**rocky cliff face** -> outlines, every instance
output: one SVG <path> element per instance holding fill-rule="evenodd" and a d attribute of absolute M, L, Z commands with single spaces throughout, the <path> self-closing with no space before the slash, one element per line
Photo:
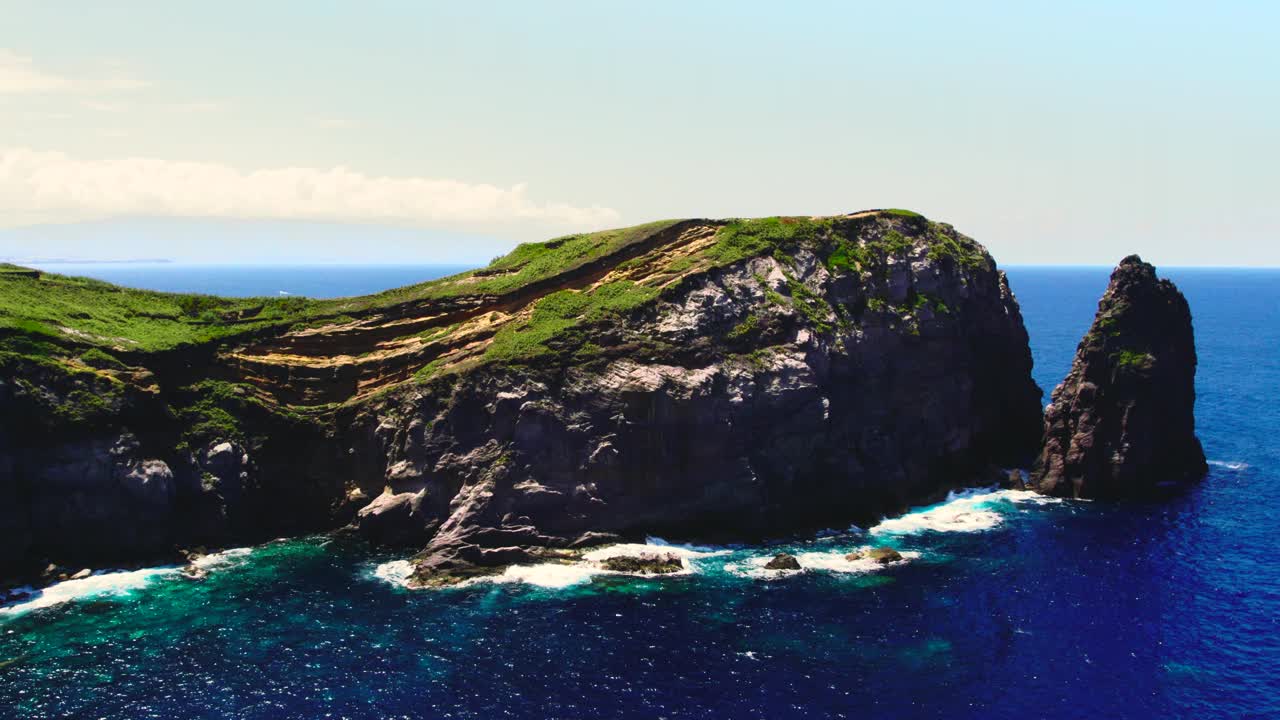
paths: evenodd
<path fill-rule="evenodd" d="M 1044 446 L 1031 480 L 1042 493 L 1081 498 L 1147 496 L 1159 488 L 1202 477 L 1207 469 L 1203 450 L 1194 432 L 1195 372 L 1197 363 L 1190 311 L 1185 298 L 1170 281 L 1157 279 L 1154 267 L 1130 255 L 1114 270 L 1090 330 L 1080 343 L 1070 373 L 1052 393 L 1052 401 L 1046 411 Z"/>
<path fill-rule="evenodd" d="M 993 463 L 1017 464 L 1037 443 L 1039 389 L 1030 381 L 1030 359 L 1020 314 L 1003 276 L 978 248 L 968 258 L 938 251 L 939 233 L 953 232 L 915 219 L 875 215 L 837 220 L 822 235 L 689 277 L 640 310 L 596 323 L 541 364 L 490 367 L 446 378 L 378 405 L 363 419 L 386 454 L 386 493 L 360 513 L 356 524 L 372 538 L 425 540 L 420 577 L 463 568 L 520 562 L 568 548 L 654 533 L 678 537 L 747 537 L 876 517 L 945 487 L 972 481 Z"/>
<path fill-rule="evenodd" d="M 990 477 L 992 466 L 1027 462 L 1039 441 L 1040 411 L 1025 328 L 1003 274 L 981 247 L 949 226 L 896 210 L 834 217 L 664 223 L 522 247 L 490 268 L 418 288 L 311 308 L 305 322 L 262 320 L 278 308 L 248 308 L 222 314 L 252 329 L 156 353 L 133 351 L 115 338 L 116 364 L 86 360 L 67 339 L 88 337 L 74 327 L 45 355 L 1 352 L 0 493 L 0 575 L 45 562 L 138 558 L 193 544 L 225 544 L 332 527 L 350 522 L 374 541 L 421 547 L 419 578 L 425 581 L 653 532 L 682 537 L 752 537 L 876 517 L 945 488 Z"/>

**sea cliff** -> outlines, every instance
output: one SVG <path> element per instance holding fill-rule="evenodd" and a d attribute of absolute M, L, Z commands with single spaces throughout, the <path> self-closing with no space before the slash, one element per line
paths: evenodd
<path fill-rule="evenodd" d="M 1162 488 L 1172 488 L 1203 477 L 1208 468 L 1195 428 L 1194 409 L 1197 358 L 1190 309 L 1184 295 L 1168 280 L 1158 278 L 1155 268 L 1135 255 L 1124 258 L 1114 270 L 1090 329 L 1080 342 L 1069 375 L 1054 390 L 1046 412 L 1043 450 L 1031 475 L 1034 487 L 1046 494 L 1080 498 L 1150 497 Z"/>
<path fill-rule="evenodd" d="M 0 272 L 0 576 L 11 577 L 54 563 L 77 564 L 148 560 L 200 545 L 219 546 L 349 525 L 378 542 L 420 547 L 418 579 L 424 583 L 654 532 L 680 537 L 757 537 L 877 517 L 954 486 L 991 479 L 998 468 L 1027 464 L 1040 446 L 1041 416 L 1025 328 L 1007 280 L 983 248 L 951 227 L 905 211 L 870 211 L 840 216 L 672 221 L 524 245 L 481 270 L 372 296 L 337 300 L 237 300 L 133 291 L 81 279 Z"/>

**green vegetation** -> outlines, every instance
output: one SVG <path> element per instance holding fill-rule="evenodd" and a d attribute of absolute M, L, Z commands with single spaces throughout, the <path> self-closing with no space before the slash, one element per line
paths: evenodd
<path fill-rule="evenodd" d="M 824 333 L 828 332 L 833 328 L 830 319 L 833 312 L 832 307 L 825 298 L 814 293 L 801 283 L 789 278 L 788 283 L 788 289 L 793 299 L 796 310 L 810 322 L 817 331 Z"/>
<path fill-rule="evenodd" d="M 114 357 L 103 351 L 97 348 L 91 348 L 79 356 L 80 361 L 92 367 L 100 369 L 113 369 L 118 370 L 126 368 L 126 365 Z"/>
<path fill-rule="evenodd" d="M 787 217 L 771 217 L 756 219 L 740 219 L 729 222 L 718 231 L 716 243 L 703 252 L 715 266 L 721 266 L 754 256 L 771 254 L 784 248 L 796 245 L 802 242 L 815 240 L 832 228 L 832 220 L 827 218 Z"/>
<path fill-rule="evenodd" d="M 745 338 L 754 335 L 760 323 L 760 317 L 755 314 L 751 314 L 735 326 L 727 333 L 727 337 L 732 340 Z"/>
<path fill-rule="evenodd" d="M 924 216 L 911 210 L 893 208 L 882 211 L 886 214 L 903 217 L 914 218 L 923 218 Z"/>
<path fill-rule="evenodd" d="M 913 309 L 917 311 L 927 306 L 931 308 L 935 313 L 942 314 L 950 314 L 950 309 L 943 300 L 935 295 L 929 293 L 912 291 L 913 297 L 910 302 Z"/>
<path fill-rule="evenodd" d="M 184 438 L 189 446 L 195 447 L 214 440 L 226 440 L 243 441 L 245 437 L 238 420 L 252 390 L 250 386 L 212 380 L 206 380 L 186 388 L 184 394 L 191 399 L 179 413 L 180 418 L 188 428 Z"/>
<path fill-rule="evenodd" d="M 617 281 L 584 291 L 564 290 L 552 293 L 538 300 L 527 323 L 505 326 L 497 333 L 485 354 L 486 358 L 505 360 L 523 360 L 545 355 L 553 349 L 550 345 L 553 339 L 572 344 L 577 335 L 572 330 L 580 325 L 599 322 L 609 317 L 619 317 L 655 299 L 659 291 L 628 281 Z"/>
<path fill-rule="evenodd" d="M 499 294 L 568 271 L 637 243 L 675 225 L 679 221 L 662 221 L 633 227 L 565 237 L 543 243 L 524 244 L 481 270 L 357 298 L 314 300 L 303 298 L 223 298 L 204 295 L 165 293 L 125 288 L 96 280 L 45 273 L 34 278 L 28 269 L 10 265 L 0 266 L 0 334 L 7 330 L 31 336 L 45 336 L 65 344 L 90 345 L 127 351 L 155 351 L 219 340 L 271 326 L 298 329 L 354 320 L 352 314 L 406 302 L 473 294 Z"/>
<path fill-rule="evenodd" d="M 681 220 L 664 220 L 631 227 L 562 237 L 545 242 L 521 244 L 508 254 L 494 259 L 486 268 L 428 282 L 394 289 L 373 295 L 333 302 L 343 311 L 350 312 L 410 301 L 436 299 L 465 295 L 502 294 L 580 267 L 650 238 L 678 224 Z"/>
<path fill-rule="evenodd" d="M 107 375 L 36 354 L 23 354 L 7 349 L 0 352 L 0 373 L 17 388 L 15 408 L 0 418 L 0 424 L 16 422 L 24 424 L 23 431 L 36 429 L 26 425 L 32 423 L 47 430 L 63 430 L 79 427 L 89 427 L 109 416 L 118 408 L 126 390 L 125 383 Z"/>
<path fill-rule="evenodd" d="M 937 223 L 930 223 L 930 245 L 927 257 L 932 260 L 938 260 L 948 257 L 953 258 L 960 266 L 970 269 L 977 269 L 987 266 L 987 256 L 976 243 Z"/>
<path fill-rule="evenodd" d="M 93 280 L 37 272 L 10 265 L 0 265 L 0 352 L 27 358 L 72 359 L 99 370 L 115 370 L 142 363 L 137 354 L 279 332 L 355 322 L 371 313 L 410 303 L 426 303 L 466 296 L 501 296 L 544 281 L 549 289 L 558 284 L 557 277 L 632 249 L 677 226 L 682 221 L 668 220 L 627 228 L 566 236 L 543 243 L 525 243 L 482 269 L 367 296 L 329 300 L 298 298 L 227 298 L 128 289 Z M 896 209 L 852 218 L 773 217 L 710 223 L 716 232 L 710 245 L 692 254 L 665 256 L 665 267 L 652 254 L 624 259 L 615 267 L 642 271 L 640 282 L 616 282 L 581 290 L 561 289 L 535 301 L 527 319 L 501 327 L 483 356 L 485 360 L 525 360 L 565 349 L 578 359 L 601 351 L 582 334 L 582 327 L 622 316 L 656 299 L 660 286 L 690 269 L 720 267 L 752 257 L 771 256 L 789 268 L 807 251 L 821 257 L 832 271 L 886 272 L 885 258 L 916 252 L 924 222 L 914 212 Z M 850 322 L 822 297 L 792 281 L 788 299 L 760 279 L 767 303 L 793 307 L 819 330 Z M 985 261 L 977 245 L 943 225 L 927 223 L 930 257 L 952 256 L 968 267 Z M 428 342 L 444 339 L 457 328 L 456 324 L 422 330 L 417 337 Z M 732 330 L 741 338 L 753 331 L 755 325 L 743 325 Z M 424 367 L 418 377 L 435 373 L 441 362 Z M 215 424 L 219 419 L 212 409 L 201 422 Z M 869 300 L 871 310 L 884 309 L 883 300 Z M 931 300 L 939 313 L 949 311 L 940 301 Z M 397 317 L 419 312 L 412 308 L 397 312 Z"/>
<path fill-rule="evenodd" d="M 834 248 L 827 258 L 826 263 L 827 267 L 834 272 L 847 271 L 860 271 L 878 266 L 883 270 L 888 269 L 884 259 L 890 256 L 903 256 L 909 253 L 914 246 L 914 242 L 896 230 L 888 229 L 880 237 L 868 239 L 862 242 L 852 239 L 841 239 L 836 242 Z"/>
<path fill-rule="evenodd" d="M 431 342 L 445 337 L 451 334 L 458 325 L 458 323 L 427 329 L 417 335 L 423 342 Z"/>
<path fill-rule="evenodd" d="M 0 332 L 6 329 L 32 336 L 44 336 L 61 342 L 140 351 L 162 350 L 182 344 L 204 342 L 291 319 L 308 311 L 320 303 L 299 298 L 275 299 L 231 299 L 208 296 L 172 294 L 130 289 L 91 279 L 44 274 L 37 278 L 10 273 L 0 273 Z"/>
<path fill-rule="evenodd" d="M 1155 359 L 1152 355 L 1147 352 L 1129 349 L 1122 349 L 1110 357 L 1119 369 L 1130 372 L 1140 372 L 1148 370 L 1153 366 Z"/>

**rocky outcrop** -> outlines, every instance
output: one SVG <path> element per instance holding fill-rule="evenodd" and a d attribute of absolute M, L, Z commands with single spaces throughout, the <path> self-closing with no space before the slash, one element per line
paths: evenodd
<path fill-rule="evenodd" d="M 618 555 L 609 557 L 600 561 L 601 567 L 612 572 L 618 572 L 642 574 L 669 574 L 684 571 L 684 564 L 678 555 L 671 553 L 646 553 L 637 555 Z"/>
<path fill-rule="evenodd" d="M 125 369 L 86 368 L 72 355 L 0 367 L 0 549 L 0 576 L 16 567 L 130 557 L 314 531 L 350 523 L 373 542 L 421 547 L 416 582 L 426 586 L 508 564 L 560 557 L 586 547 L 658 534 L 689 539 L 746 539 L 879 517 L 991 471 L 1028 462 L 1038 446 L 1041 416 L 1025 328 L 1008 282 L 981 246 L 948 226 L 902 211 L 874 211 L 835 217 L 664 223 L 522 247 L 490 268 L 406 293 L 340 302 L 326 321 L 258 327 L 202 346 L 128 355 Z M 63 419 L 88 382 L 104 392 L 127 388 L 120 401 L 74 426 Z M 51 430 L 35 430 L 17 417 L 47 418 Z M 76 487 L 46 480 L 76 474 Z M 73 462 L 89 462 L 86 472 L 65 470 Z M 112 455 L 124 436 L 138 442 Z"/>
<path fill-rule="evenodd" d="M 767 570 L 783 571 L 786 570 L 801 570 L 802 568 L 798 560 L 795 556 L 784 553 L 779 553 L 769 560 L 763 567 Z"/>
<path fill-rule="evenodd" d="M 1158 279 L 1154 267 L 1135 256 L 1126 257 L 1114 271 L 1089 332 L 1080 342 L 1070 373 L 1054 391 L 1046 412 L 1043 450 L 1032 474 L 1032 483 L 1041 493 L 1078 498 L 1110 498 L 1147 496 L 1161 488 L 1201 478 L 1207 469 L 1203 450 L 1194 430 L 1196 352 L 1190 311 L 1185 298 L 1170 281 Z"/>
<path fill-rule="evenodd" d="M 856 550 L 846 555 L 845 559 L 850 561 L 869 560 L 873 561 L 881 565 L 885 565 L 903 560 L 903 556 L 898 551 L 891 548 L 883 547 L 872 547 Z"/>
<path fill-rule="evenodd" d="M 949 485 L 968 482 L 991 465 L 1029 462 L 1040 435 L 1039 391 L 1030 379 L 1030 358 L 1020 314 L 1003 275 L 983 253 L 967 263 L 937 251 L 935 232 L 954 232 L 922 221 L 881 216 L 840 221 L 824 239 L 757 256 L 688 279 L 663 293 L 653 305 L 586 329 L 575 343 L 541 363 L 482 367 L 377 404 L 365 419 L 385 449 L 391 493 L 426 490 L 422 517 L 435 528 L 418 562 L 423 576 L 467 566 L 529 561 L 531 549 L 583 546 L 613 537 L 747 538 L 881 517 Z M 873 250 L 852 263 L 837 254 L 846 244 Z"/>

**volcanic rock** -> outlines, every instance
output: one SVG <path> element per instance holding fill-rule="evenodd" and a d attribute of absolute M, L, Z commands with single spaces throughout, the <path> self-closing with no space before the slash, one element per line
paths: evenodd
<path fill-rule="evenodd" d="M 1031 483 L 1044 494 L 1077 498 L 1146 497 L 1162 489 L 1201 478 L 1208 468 L 1194 426 L 1196 352 L 1189 304 L 1172 282 L 1157 277 L 1155 268 L 1135 255 L 1124 258 L 1113 272 L 1089 332 L 1081 339 L 1070 373 L 1053 391 L 1051 404 L 1046 408 L 1043 449 L 1032 473 Z"/>
<path fill-rule="evenodd" d="M 781 553 L 774 556 L 764 567 L 768 570 L 799 570 L 803 568 L 796 557 L 789 554 Z"/>

